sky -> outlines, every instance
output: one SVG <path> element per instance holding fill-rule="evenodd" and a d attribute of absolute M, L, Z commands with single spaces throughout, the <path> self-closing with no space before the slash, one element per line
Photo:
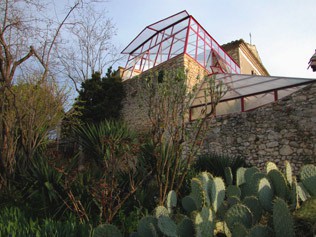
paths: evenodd
<path fill-rule="evenodd" d="M 185 10 L 197 20 L 219 44 L 224 44 L 235 40 L 242 39 L 249 43 L 251 34 L 251 41 L 257 48 L 263 64 L 271 75 L 276 76 L 298 77 L 305 78 L 316 78 L 316 72 L 312 72 L 311 68 L 307 69 L 309 60 L 314 53 L 316 48 L 316 0 L 216 0 L 159 0 L 154 1 L 144 0 L 108 0 L 108 2 L 101 4 L 102 9 L 117 27 L 117 34 L 115 37 L 115 41 L 120 51 L 124 49 L 146 26 L 184 10 Z M 125 66 L 123 61 L 121 66 Z"/>

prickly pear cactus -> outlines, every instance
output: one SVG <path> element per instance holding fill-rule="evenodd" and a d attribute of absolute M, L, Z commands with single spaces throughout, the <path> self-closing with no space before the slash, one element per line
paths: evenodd
<path fill-rule="evenodd" d="M 169 216 L 169 212 L 166 207 L 162 206 L 157 206 L 154 211 L 154 215 L 157 219 L 158 218 L 161 216 Z"/>
<path fill-rule="evenodd" d="M 204 206 L 201 211 L 202 212 L 197 212 L 195 215 L 194 221 L 195 227 L 196 236 L 199 237 L 212 237 L 215 225 L 215 215 L 212 210 L 212 209 L 205 206 Z"/>
<path fill-rule="evenodd" d="M 258 192 L 258 197 L 261 204 L 263 208 L 267 211 L 271 211 L 272 209 L 272 202 L 274 194 L 274 192 L 271 184 L 267 178 L 263 178 L 259 181 Z"/>
<path fill-rule="evenodd" d="M 169 237 L 177 237 L 177 226 L 176 224 L 170 217 L 166 216 L 160 216 L 158 219 L 158 226 L 160 231 L 165 235 Z"/>
<path fill-rule="evenodd" d="M 251 183 L 252 181 L 253 175 L 257 173 L 260 173 L 260 170 L 259 169 L 255 167 L 250 167 L 252 168 L 248 168 L 245 172 L 245 179 L 246 183 Z"/>
<path fill-rule="evenodd" d="M 276 198 L 274 201 L 273 208 L 273 224 L 276 237 L 294 237 L 294 223 L 290 212 L 284 200 L 280 198 Z"/>
<path fill-rule="evenodd" d="M 272 229 L 266 226 L 260 225 L 256 225 L 252 227 L 249 232 L 248 237 L 269 237 L 273 236 L 273 232 Z"/>
<path fill-rule="evenodd" d="M 298 184 L 297 182 L 297 190 L 298 196 L 302 201 L 306 201 L 310 196 L 310 195 L 306 189 L 305 188 L 303 184 L 304 183 L 299 182 Z"/>
<path fill-rule="evenodd" d="M 300 173 L 300 177 L 302 182 L 304 186 L 311 196 L 316 196 L 316 166 L 314 165 L 310 164 L 308 165 L 304 165 L 301 170 Z"/>
<path fill-rule="evenodd" d="M 248 207 L 253 215 L 253 224 L 255 224 L 259 222 L 261 218 L 263 211 L 260 203 L 257 197 L 253 196 L 248 196 L 243 199 L 243 203 Z"/>
<path fill-rule="evenodd" d="M 315 176 L 316 174 L 316 166 L 312 164 L 307 164 L 309 165 L 305 165 L 301 168 L 300 172 L 300 176 L 301 180 L 311 177 Z"/>
<path fill-rule="evenodd" d="M 185 196 L 182 200 L 182 205 L 185 211 L 189 214 L 192 212 L 197 210 L 198 208 L 194 200 L 191 196 Z"/>
<path fill-rule="evenodd" d="M 252 218 L 252 214 L 249 208 L 246 206 L 242 204 L 236 204 L 234 205 L 228 209 L 224 218 L 225 221 L 230 229 L 232 230 L 235 224 L 240 223 L 247 228 L 250 228 L 253 222 Z"/>
<path fill-rule="evenodd" d="M 234 185 L 229 185 L 226 189 L 226 196 L 229 197 L 235 196 L 239 198 L 240 198 L 241 195 L 241 191 L 239 187 Z"/>
<path fill-rule="evenodd" d="M 316 197 L 312 197 L 307 200 L 308 201 L 303 202 L 302 207 L 297 210 L 296 210 L 294 214 L 296 218 L 306 221 L 312 224 L 312 223 L 316 223 Z"/>
<path fill-rule="evenodd" d="M 188 218 L 183 218 L 179 224 L 178 223 L 177 229 L 177 233 L 179 237 L 190 237 L 195 236 L 195 231 L 193 222 Z"/>
<path fill-rule="evenodd" d="M 197 178 L 193 178 L 191 181 L 191 191 L 190 195 L 193 199 L 195 201 L 197 208 L 197 210 L 200 210 L 205 204 L 206 197 L 202 182 L 198 179 Z"/>
<path fill-rule="evenodd" d="M 273 187 L 274 187 L 275 195 L 286 200 L 289 194 L 289 188 L 286 180 L 283 174 L 278 170 L 271 170 L 268 174 L 268 176 L 272 183 Z"/>
<path fill-rule="evenodd" d="M 292 186 L 293 181 L 292 168 L 290 162 L 286 161 L 284 162 L 285 168 L 285 176 L 287 181 L 290 186 Z"/>
<path fill-rule="evenodd" d="M 116 226 L 109 224 L 103 224 L 98 226 L 94 229 L 93 236 L 94 237 L 123 237 L 122 233 L 120 232 Z"/>
<path fill-rule="evenodd" d="M 216 221 L 214 232 L 214 236 L 221 236 L 232 237 L 232 234 L 227 225 L 226 222 L 222 221 L 218 221 L 217 223 Z"/>
<path fill-rule="evenodd" d="M 151 216 L 147 216 L 145 217 L 144 217 L 139 221 L 137 229 L 137 235 L 140 237 L 158 237 L 157 228 L 158 230 L 158 226 L 157 220 L 155 217 Z"/>
<path fill-rule="evenodd" d="M 239 198 L 236 196 L 231 196 L 232 197 L 228 197 L 226 200 L 226 202 L 228 205 L 230 207 L 236 204 L 240 203 L 240 198 Z"/>
<path fill-rule="evenodd" d="M 239 186 L 243 184 L 244 182 L 245 184 L 245 172 L 247 169 L 248 168 L 241 167 L 237 170 L 236 177 L 236 185 Z"/>
<path fill-rule="evenodd" d="M 270 162 L 270 161 L 266 163 L 266 171 L 267 175 L 271 170 L 279 170 L 277 166 L 274 162 Z"/>
<path fill-rule="evenodd" d="M 225 180 L 227 185 L 232 185 L 233 183 L 233 176 L 232 171 L 230 167 L 226 167 L 224 168 Z"/>
<path fill-rule="evenodd" d="M 177 205 L 177 196 L 175 191 L 173 190 L 171 190 L 168 194 L 167 196 L 166 203 L 167 208 L 169 213 L 172 213 L 173 207 L 174 209 Z"/>
<path fill-rule="evenodd" d="M 202 184 L 205 196 L 205 202 L 207 206 L 210 206 L 211 204 L 211 199 L 209 195 L 210 195 L 210 188 L 211 190 L 210 184 L 213 180 L 213 176 L 208 172 L 201 172 L 197 177 L 201 182 Z"/>
<path fill-rule="evenodd" d="M 232 226 L 234 227 L 231 227 L 232 236 L 235 237 L 243 237 L 248 236 L 248 231 L 246 227 L 242 224 L 241 223 L 237 223 Z"/>
<path fill-rule="evenodd" d="M 253 172 L 256 170 L 251 170 L 253 171 L 248 174 L 249 177 L 247 179 L 248 181 L 240 186 L 242 196 L 241 194 L 242 199 L 243 198 L 247 196 L 256 196 L 258 195 L 258 191 L 259 181 L 266 176 L 264 174 L 260 172 Z"/>
<path fill-rule="evenodd" d="M 216 212 L 222 204 L 225 198 L 225 184 L 222 178 L 216 176 L 210 184 L 211 186 L 211 201 L 213 209 Z"/>
<path fill-rule="evenodd" d="M 290 205 L 291 210 L 295 210 L 300 207 L 299 201 L 298 186 L 295 175 L 292 179 L 292 184 L 291 186 L 289 199 L 290 203 L 291 207 Z"/>

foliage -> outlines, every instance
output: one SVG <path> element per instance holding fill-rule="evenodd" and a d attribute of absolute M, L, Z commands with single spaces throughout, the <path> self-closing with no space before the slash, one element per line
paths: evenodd
<path fill-rule="evenodd" d="M 215 235 L 228 236 L 295 236 L 294 225 L 295 224 L 291 207 L 297 209 L 296 216 L 308 220 L 312 217 L 312 212 L 304 210 L 300 211 L 299 207 L 292 205 L 293 199 L 288 195 L 281 198 L 277 192 L 265 191 L 267 182 L 270 185 L 268 189 L 274 190 L 283 185 L 287 186 L 288 192 L 292 191 L 296 181 L 295 177 L 288 178 L 284 183 L 282 178 L 274 178 L 285 174 L 278 169 L 269 169 L 267 174 L 253 168 L 242 168 L 245 177 L 243 182 L 237 182 L 242 193 L 241 198 L 234 196 L 235 202 L 230 201 L 233 196 L 228 195 L 225 186 L 222 188 L 223 180 L 218 177 L 213 177 L 209 172 L 202 172 L 191 180 L 191 191 L 189 195 L 183 198 L 181 202 L 186 214 L 175 212 L 175 210 L 179 210 L 175 205 L 169 210 L 170 205 L 169 200 L 165 206 L 158 206 L 152 215 L 145 216 L 139 221 L 137 229 L 131 236 L 211 236 Z M 302 167 L 301 177 L 305 175 L 308 168 L 308 178 L 315 176 L 313 167 L 307 166 Z M 310 202 L 304 202 L 302 206 L 307 205 L 310 209 L 315 202 L 312 198 Z M 271 176 L 275 179 L 272 183 L 269 173 L 278 171 L 278 176 Z M 266 204 L 262 204 L 270 201 L 272 208 L 265 208 Z M 260 190 L 264 189 L 260 199 L 258 198 Z M 286 167 L 286 175 L 291 175 Z M 174 190 L 168 196 L 174 196 Z M 176 197 L 173 197 L 174 202 Z"/>
<path fill-rule="evenodd" d="M 4 119 L 10 136 L 6 135 L 6 139 L 10 138 L 12 143 L 10 149 L 11 155 L 7 154 L 2 156 L 3 158 L 1 166 L 1 172 L 3 176 L 6 173 L 12 173 L 15 168 L 16 163 L 16 159 L 8 159 L 13 154 L 20 158 L 19 165 L 24 165 L 32 159 L 36 153 L 40 151 L 47 143 L 49 132 L 53 131 L 57 126 L 64 114 L 63 109 L 65 98 L 64 92 L 56 88 L 54 84 L 48 83 L 44 81 L 39 81 L 38 77 L 34 76 L 27 81 L 23 81 L 13 86 L 10 90 L 6 90 L 0 98 L 0 102 L 2 109 L 0 113 L 1 118 Z M 0 140 L 4 141 L 2 136 Z"/>
<path fill-rule="evenodd" d="M 25 213 L 18 208 L 14 207 L 6 208 L 1 209 L 0 214 L 0 236 L 15 236 L 19 237 L 28 236 L 62 236 L 85 237 L 90 235 L 90 225 L 83 223 L 79 223 L 76 219 L 71 216 L 69 216 L 67 220 L 62 221 L 58 221 L 48 218 L 43 219 L 41 220 L 29 218 Z"/>
<path fill-rule="evenodd" d="M 202 80 L 196 79 L 195 84 L 203 82 L 209 84 L 212 109 L 201 115 L 201 119 L 195 121 L 195 123 L 190 124 L 190 129 L 187 129 L 188 116 L 190 111 L 191 102 L 194 96 L 197 91 L 197 87 L 191 88 L 192 81 L 188 78 L 184 69 L 181 68 L 176 70 L 172 69 L 151 74 L 138 79 L 137 97 L 139 102 L 139 106 L 143 107 L 147 113 L 150 124 L 150 132 L 149 132 L 153 148 L 150 156 L 155 158 L 155 174 L 157 186 L 157 190 L 159 190 L 159 203 L 161 204 L 167 199 L 168 190 L 174 190 L 178 192 L 181 188 L 189 171 L 189 168 L 192 164 L 197 151 L 203 137 L 203 128 L 206 118 L 213 115 L 218 102 L 225 92 L 221 82 L 216 83 L 214 77 L 207 77 Z"/>
<path fill-rule="evenodd" d="M 99 209 L 100 215 L 100 221 L 111 222 L 122 206 L 137 190 L 140 185 L 144 182 L 151 173 L 146 170 L 142 159 L 138 157 L 140 149 L 136 136 L 127 126 L 120 122 L 110 121 L 104 121 L 98 124 L 90 124 L 77 128 L 74 135 L 79 139 L 78 141 L 82 148 L 86 161 L 94 165 L 94 172 L 95 176 L 89 190 L 95 202 Z"/>
<path fill-rule="evenodd" d="M 226 173 L 225 169 L 226 167 L 230 167 L 232 173 L 234 178 L 233 178 L 235 183 L 237 169 L 241 167 L 246 167 L 248 166 L 244 158 L 240 156 L 233 156 L 223 155 L 212 153 L 208 154 L 199 155 L 194 163 L 193 167 L 196 171 L 201 172 L 205 171 L 209 172 L 213 175 L 215 176 L 219 176 L 225 179 L 225 183 L 229 185 L 229 177 Z"/>
<path fill-rule="evenodd" d="M 0 153 L 1 157 L 0 166 L 0 186 L 6 185 L 8 176 L 14 172 L 15 166 L 15 155 L 19 136 L 23 151 L 27 153 L 28 158 L 32 157 L 32 153 L 41 142 L 42 137 L 37 138 L 35 135 L 41 134 L 41 130 L 46 131 L 50 128 L 44 125 L 34 128 L 35 136 L 32 132 L 32 120 L 36 121 L 37 116 L 41 118 L 46 115 L 42 110 L 40 115 L 36 113 L 40 111 L 32 111 L 33 107 L 30 108 L 26 106 L 43 103 L 37 99 L 33 100 L 33 95 L 31 89 L 28 95 L 32 95 L 30 99 L 26 95 L 21 102 L 15 95 L 14 89 L 20 77 L 27 80 L 30 75 L 36 75 L 36 77 L 31 79 L 36 92 L 35 95 L 38 95 L 36 85 L 40 87 L 49 81 L 54 79 L 52 72 L 51 56 L 57 44 L 59 34 L 63 26 L 75 8 L 79 7 L 79 2 L 70 7 L 65 16 L 61 21 L 55 21 L 46 14 L 41 14 L 46 7 L 45 3 L 33 0 L 27 1 L 15 1 L 5 0 L 0 2 L 0 17 L 1 21 L 0 36 L 0 95 L 0 128 L 1 132 L 0 141 Z M 16 106 L 20 104 L 24 109 L 28 109 L 25 119 L 23 114 L 19 115 L 15 114 L 22 108 Z M 27 124 L 28 132 L 24 132 L 20 138 L 19 129 L 25 128 L 25 124 L 21 125 L 21 120 Z M 40 109 L 51 109 L 54 113 L 55 107 L 50 108 L 48 104 Z M 47 93 L 47 98 L 51 98 L 51 93 Z M 49 123 L 50 119 L 44 121 Z M 47 102 L 44 96 L 43 101 Z M 34 109 L 39 109 L 35 105 Z M 54 116 L 51 121 L 55 121 Z"/>
<path fill-rule="evenodd" d="M 121 102 L 125 95 L 122 82 L 120 78 L 116 76 L 115 72 L 111 72 L 113 71 L 110 67 L 105 77 L 101 78 L 101 74 L 98 72 L 93 73 L 91 79 L 86 80 L 82 82 L 78 97 L 75 104 L 76 109 L 78 109 L 81 114 L 80 119 L 85 123 L 98 123 L 106 119 L 118 119 L 120 115 L 120 111 L 122 107 Z"/>
<path fill-rule="evenodd" d="M 27 165 L 26 169 L 22 168 L 18 170 L 15 182 L 16 182 L 16 186 L 20 189 L 23 196 L 23 200 L 32 211 L 33 215 L 40 217 L 55 216 L 62 216 L 62 215 L 66 208 L 63 200 L 67 199 L 66 198 L 66 193 L 63 186 L 63 174 L 59 172 L 50 165 L 47 157 L 41 156 L 37 156 Z"/>

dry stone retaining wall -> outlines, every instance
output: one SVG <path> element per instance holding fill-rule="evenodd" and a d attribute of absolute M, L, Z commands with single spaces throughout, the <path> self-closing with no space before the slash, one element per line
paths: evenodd
<path fill-rule="evenodd" d="M 315 163 L 316 159 L 316 83 L 315 83 L 275 103 L 270 104 L 249 112 L 233 114 L 218 117 L 212 121 L 208 121 L 207 135 L 201 152 L 214 152 L 231 155 L 240 155 L 246 158 L 249 163 L 256 165 L 262 168 L 267 161 L 273 161 L 283 166 L 283 160 L 288 160 L 292 163 L 296 173 L 303 162 L 311 162 Z M 133 129 L 141 133 L 147 133 L 150 123 L 147 113 L 148 108 L 139 100 L 137 88 L 137 78 L 124 81 L 124 88 L 127 95 L 123 102 L 123 107 L 121 114 L 124 121 Z M 187 74 L 189 78 L 190 85 L 193 85 L 206 74 L 205 70 L 187 55 L 183 54 L 176 57 L 152 69 L 153 71 L 149 72 L 145 72 L 141 75 L 144 77 L 150 73 L 164 69 L 180 68 L 184 66 L 188 70 Z"/>
<path fill-rule="evenodd" d="M 211 151 L 223 154 L 236 155 L 240 155 L 246 158 L 249 163 L 256 165 L 262 168 L 267 161 L 273 161 L 282 167 L 285 160 L 289 160 L 296 173 L 304 162 L 316 162 L 316 82 L 279 101 L 259 108 L 253 111 L 229 115 L 218 117 L 208 122 L 208 126 L 207 133 L 203 148 L 201 152 L 209 152 Z"/>
<path fill-rule="evenodd" d="M 137 80 L 141 80 L 152 74 L 161 70 L 171 70 L 175 69 L 184 68 L 186 72 L 188 78 L 189 88 L 191 88 L 201 80 L 202 80 L 207 73 L 203 67 L 198 64 L 189 56 L 185 54 L 181 54 L 176 57 L 157 66 L 147 71 L 142 73 L 140 77 L 127 80 L 123 82 L 124 89 L 126 94 L 126 96 L 122 102 L 123 106 L 121 113 L 121 116 L 126 123 L 127 123 L 129 127 L 140 133 L 146 133 L 150 125 L 150 122 L 147 114 L 148 108 L 144 102 L 143 104 L 139 97 L 138 85 Z"/>

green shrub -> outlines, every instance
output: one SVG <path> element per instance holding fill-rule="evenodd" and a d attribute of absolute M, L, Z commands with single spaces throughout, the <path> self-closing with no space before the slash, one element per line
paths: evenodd
<path fill-rule="evenodd" d="M 233 176 L 233 183 L 235 183 L 237 169 L 241 167 L 248 167 L 248 166 L 244 158 L 240 156 L 230 156 L 213 153 L 211 154 L 204 154 L 198 157 L 193 166 L 193 167 L 197 172 L 201 172 L 205 171 L 209 172 L 213 175 L 215 176 L 219 176 L 225 179 L 225 182 L 228 186 L 230 183 L 230 178 L 225 170 L 226 166 L 231 168 L 231 172 Z"/>

